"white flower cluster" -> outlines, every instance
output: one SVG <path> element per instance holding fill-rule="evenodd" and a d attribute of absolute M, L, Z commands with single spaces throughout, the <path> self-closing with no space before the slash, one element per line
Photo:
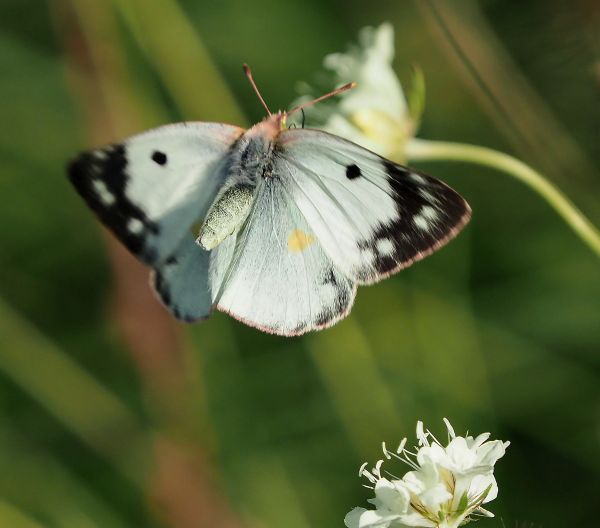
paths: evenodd
<path fill-rule="evenodd" d="M 354 89 L 327 104 L 320 104 L 311 109 L 309 124 L 350 140 L 395 161 L 403 161 L 405 144 L 414 136 L 424 104 L 424 84 L 420 71 L 415 70 L 413 81 L 414 88 L 407 104 L 399 79 L 392 67 L 394 55 L 394 31 L 390 23 L 384 23 L 379 28 L 366 27 L 359 33 L 359 45 L 350 47 L 347 53 L 336 53 L 325 56 L 324 66 L 329 72 L 326 90 L 353 81 L 358 84 Z M 305 86 L 305 91 L 311 95 L 298 101 L 299 102 L 313 98 L 315 90 Z"/>
<path fill-rule="evenodd" d="M 480 505 L 496 499 L 498 488 L 493 473 L 495 462 L 504 455 L 509 443 L 498 440 L 488 441 L 490 433 L 484 433 L 474 438 L 470 436 L 456 436 L 448 420 L 444 419 L 448 432 L 448 444 L 444 447 L 429 430 L 424 430 L 422 421 L 417 424 L 418 447 L 411 451 L 405 449 L 406 437 L 395 452 L 389 452 L 383 444 L 383 452 L 386 459 L 396 458 L 413 468 L 401 478 L 397 478 L 386 472 L 390 478 L 382 476 L 384 460 L 380 460 L 369 472 L 364 464 L 360 470 L 360 475 L 368 479 L 375 493 L 375 497 L 368 500 L 376 509 L 355 508 L 346 515 L 345 524 L 348 528 L 384 528 L 421 527 L 454 528 L 466 523 L 474 516 L 494 517 Z"/>

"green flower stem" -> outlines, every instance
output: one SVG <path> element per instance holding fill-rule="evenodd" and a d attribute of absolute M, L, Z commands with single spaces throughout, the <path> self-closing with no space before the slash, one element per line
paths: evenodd
<path fill-rule="evenodd" d="M 516 178 L 528 186 L 544 198 L 596 255 L 600 258 L 600 232 L 572 202 L 554 185 L 538 172 L 516 158 L 489 148 L 474 145 L 450 142 L 414 139 L 407 144 L 405 155 L 411 161 L 458 161 L 474 163 L 493 168 L 506 173 Z"/>

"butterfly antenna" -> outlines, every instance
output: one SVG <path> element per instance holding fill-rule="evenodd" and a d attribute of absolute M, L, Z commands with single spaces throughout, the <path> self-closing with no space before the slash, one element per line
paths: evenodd
<path fill-rule="evenodd" d="M 255 82 L 250 68 L 247 64 L 243 64 L 243 68 L 246 75 L 249 81 L 260 101 L 269 116 L 273 115 L 272 114 L 266 103 L 261 95 Z"/>
<path fill-rule="evenodd" d="M 317 103 L 323 100 L 328 98 L 339 94 L 351 89 L 355 88 L 358 84 L 355 82 L 351 82 L 313 100 L 304 103 L 298 106 L 287 112 L 288 116 L 306 107 Z"/>

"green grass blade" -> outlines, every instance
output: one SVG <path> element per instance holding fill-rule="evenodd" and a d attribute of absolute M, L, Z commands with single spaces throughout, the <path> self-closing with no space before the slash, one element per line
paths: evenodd
<path fill-rule="evenodd" d="M 230 122 L 241 126 L 246 122 L 244 115 L 217 69 L 197 32 L 176 1 L 172 0 L 155 0 L 151 2 L 142 2 L 138 0 L 113 0 L 114 5 L 121 15 L 125 23 L 155 69 L 165 87 L 178 106 L 185 119 L 197 119 L 209 121 Z"/>
<path fill-rule="evenodd" d="M 146 432 L 137 417 L 117 398 L 52 342 L 44 336 L 0 299 L 0 370 L 43 406 L 67 428 L 95 450 L 109 458 L 132 480 L 139 482 L 144 470 L 147 452 L 144 448 Z"/>
<path fill-rule="evenodd" d="M 29 517 L 14 506 L 5 501 L 0 498 L 0 526 L 14 528 L 43 528 L 44 525 L 41 524 Z"/>

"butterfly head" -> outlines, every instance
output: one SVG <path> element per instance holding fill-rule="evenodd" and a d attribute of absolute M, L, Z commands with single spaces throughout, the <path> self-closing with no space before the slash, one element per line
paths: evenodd
<path fill-rule="evenodd" d="M 283 111 L 279 111 L 276 113 L 270 114 L 262 121 L 254 125 L 251 129 L 246 132 L 246 137 L 251 138 L 259 136 L 267 141 L 272 141 L 280 132 L 286 128 L 286 123 L 287 113 Z"/>
<path fill-rule="evenodd" d="M 288 113 L 280 110 L 277 113 L 274 117 L 280 131 L 286 129 L 287 127 L 287 121 Z"/>

